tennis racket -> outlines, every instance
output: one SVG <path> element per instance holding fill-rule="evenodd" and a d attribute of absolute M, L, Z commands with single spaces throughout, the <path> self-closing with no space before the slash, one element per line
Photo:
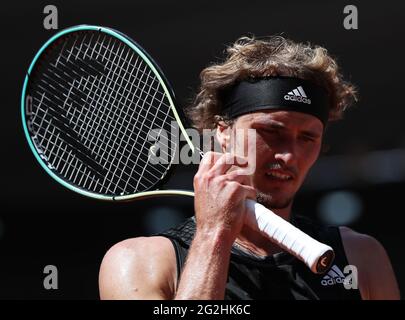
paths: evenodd
<path fill-rule="evenodd" d="M 141 46 L 123 34 L 113 29 L 98 26 L 80 25 L 63 30 L 47 41 L 38 52 L 30 65 L 23 85 L 21 107 L 23 128 L 30 147 L 41 166 L 55 180 L 69 189 L 88 197 L 112 201 L 123 201 L 170 195 L 194 196 L 193 192 L 182 190 L 158 190 L 172 169 L 178 142 L 173 135 L 159 136 L 159 132 L 171 132 L 175 120 L 192 152 L 200 152 L 191 142 L 182 123 L 181 111 L 176 109 L 173 90 L 159 67 Z M 329 269 L 334 257 L 332 248 L 313 239 L 263 206 L 251 200 L 247 200 L 247 208 L 256 218 L 258 228 L 280 246 L 301 260 L 315 273 L 322 273 Z M 166 145 L 168 161 L 164 164 L 149 161 L 156 142 L 148 138 L 151 130 L 159 129 L 155 138 Z"/>

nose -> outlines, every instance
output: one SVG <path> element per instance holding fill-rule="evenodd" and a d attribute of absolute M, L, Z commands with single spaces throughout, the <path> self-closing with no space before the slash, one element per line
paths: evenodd
<path fill-rule="evenodd" d="M 287 167 L 292 168 L 296 168 L 298 164 L 299 153 L 299 147 L 295 138 L 291 135 L 283 134 L 285 135 L 280 135 L 277 139 L 273 139 L 269 144 L 270 148 L 272 151 L 274 159 L 281 164 Z"/>
<path fill-rule="evenodd" d="M 296 165 L 297 158 L 296 149 L 295 143 L 291 142 L 293 143 L 284 143 L 283 145 L 279 145 L 274 155 L 275 159 L 280 162 L 289 167 L 295 167 Z"/>
<path fill-rule="evenodd" d="M 285 165 L 290 166 L 294 166 L 295 164 L 295 156 L 293 152 L 289 151 L 282 151 L 284 152 L 279 152 L 275 153 L 275 158 L 276 160 L 284 163 Z"/>

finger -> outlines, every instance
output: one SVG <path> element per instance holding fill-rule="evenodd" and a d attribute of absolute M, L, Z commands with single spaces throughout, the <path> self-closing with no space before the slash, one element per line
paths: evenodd
<path fill-rule="evenodd" d="M 223 179 L 227 181 L 236 181 L 242 184 L 251 186 L 252 184 L 252 176 L 248 174 L 249 173 L 245 170 L 240 168 L 233 171 L 229 172 L 225 175 L 223 175 Z"/>
<path fill-rule="evenodd" d="M 245 191 L 246 198 L 251 199 L 255 201 L 257 200 L 257 192 L 255 188 L 251 186 L 247 185 L 243 185 L 243 187 Z"/>
<path fill-rule="evenodd" d="M 245 167 L 249 164 L 248 163 L 247 158 L 239 156 L 229 153 L 224 153 L 215 163 L 211 168 L 211 172 L 215 175 L 222 175 L 228 171 L 232 166 Z"/>
<path fill-rule="evenodd" d="M 211 169 L 211 168 L 222 155 L 222 153 L 214 152 L 210 151 L 206 153 L 205 153 L 200 163 L 199 168 L 197 173 L 205 172 Z"/>
<path fill-rule="evenodd" d="M 227 190 L 230 194 L 232 199 L 234 199 L 233 201 L 239 199 L 247 198 L 251 199 L 256 200 L 256 197 L 257 193 L 255 188 L 249 185 L 245 185 L 240 183 L 236 181 L 229 181 L 227 185 Z"/>

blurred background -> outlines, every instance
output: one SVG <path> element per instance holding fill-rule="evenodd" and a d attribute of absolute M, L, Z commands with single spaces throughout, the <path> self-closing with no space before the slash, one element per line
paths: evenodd
<path fill-rule="evenodd" d="M 359 87 L 360 99 L 356 107 L 347 112 L 344 120 L 333 124 L 327 132 L 326 139 L 329 150 L 319 159 L 295 201 L 294 211 L 314 218 L 323 223 L 348 226 L 377 238 L 385 247 L 391 259 L 401 290 L 405 288 L 404 232 L 402 198 L 405 194 L 404 65 L 404 3 L 396 1 L 373 2 L 369 1 L 199 1 L 116 0 L 112 1 L 17 1 L 2 2 L 0 25 L 3 31 L 1 56 L 2 70 L 1 84 L 2 104 L 2 185 L 0 219 L 0 299 L 98 299 L 98 269 L 104 254 L 113 244 L 127 238 L 155 233 L 178 223 L 193 214 L 193 199 L 177 197 L 126 203 L 107 203 L 85 198 L 65 189 L 46 174 L 34 158 L 24 137 L 20 117 L 20 96 L 25 73 L 34 55 L 46 40 L 58 31 L 44 29 L 44 7 L 50 3 L 58 8 L 58 30 L 78 24 L 94 24 L 112 27 L 125 33 L 142 45 L 158 63 L 172 84 L 180 106 L 186 106 L 196 90 L 201 69 L 222 57 L 225 47 L 242 35 L 253 34 L 260 36 L 280 34 L 298 41 L 309 41 L 326 47 L 338 60 L 345 76 Z M 178 166 L 169 186 L 191 189 L 196 166 Z M 43 286 L 45 265 L 56 265 L 59 275 L 58 290 L 45 290 Z M 343 23 L 345 16 L 343 10 L 346 5 L 355 5 L 358 10 L 358 30 L 345 30 Z"/>

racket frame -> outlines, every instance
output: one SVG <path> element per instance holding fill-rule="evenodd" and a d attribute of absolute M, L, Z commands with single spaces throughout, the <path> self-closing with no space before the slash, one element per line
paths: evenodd
<path fill-rule="evenodd" d="M 26 122 L 27 112 L 27 103 L 28 97 L 26 94 L 27 88 L 32 71 L 44 51 L 59 38 L 73 32 L 82 31 L 97 31 L 105 33 L 123 42 L 136 52 L 151 69 L 160 82 L 169 102 L 170 107 L 177 122 L 180 130 L 193 153 L 197 151 L 187 134 L 180 117 L 179 113 L 175 107 L 175 96 L 170 84 L 158 65 L 146 51 L 135 41 L 124 34 L 112 28 L 92 25 L 79 25 L 64 29 L 51 37 L 38 51 L 31 62 L 24 80 L 21 98 L 21 112 L 23 128 L 25 136 L 30 148 L 36 159 L 45 171 L 55 180 L 60 184 L 65 187 L 84 196 L 100 200 L 111 201 L 127 201 L 138 198 L 162 195 L 186 195 L 191 196 L 195 193 L 184 190 L 173 190 L 167 191 L 159 190 L 155 190 L 171 169 L 172 163 L 169 164 L 168 169 L 165 174 L 159 182 L 145 191 L 132 194 L 116 196 L 110 195 L 105 195 L 89 191 L 72 184 L 66 181 L 47 165 L 46 160 L 41 157 L 41 151 L 38 150 L 33 141 Z M 175 158 L 176 157 L 172 157 L 172 162 Z"/>

